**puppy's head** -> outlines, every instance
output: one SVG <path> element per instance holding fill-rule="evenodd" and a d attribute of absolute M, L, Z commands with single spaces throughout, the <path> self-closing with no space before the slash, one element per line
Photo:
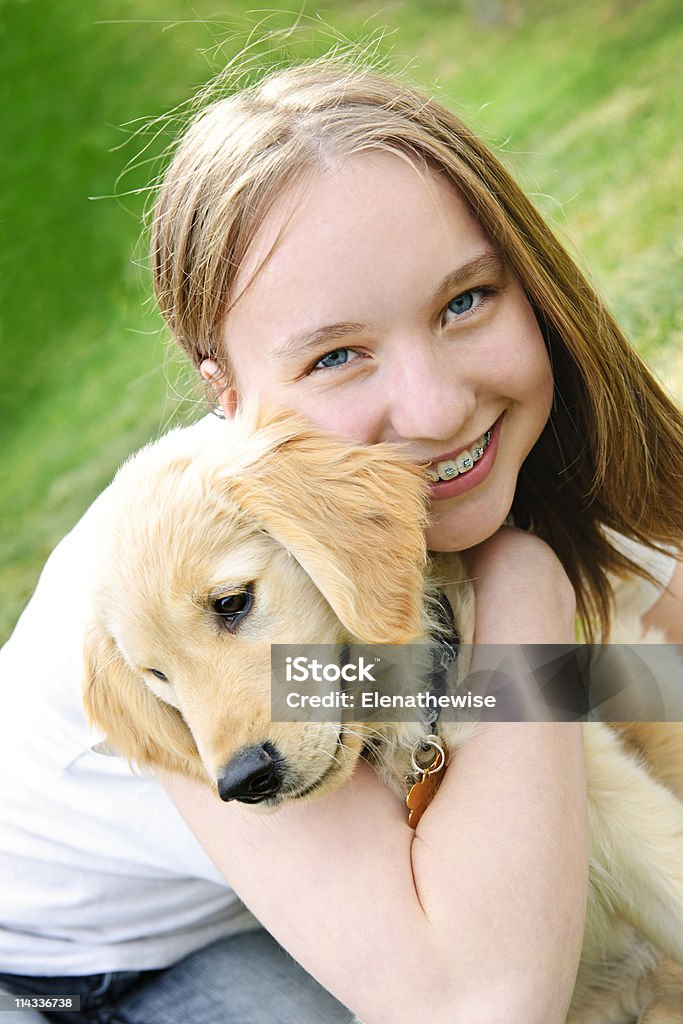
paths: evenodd
<path fill-rule="evenodd" d="M 424 633 L 425 481 L 423 470 L 405 462 L 391 446 L 354 447 L 316 432 L 288 414 L 271 414 L 174 432 L 144 450 L 120 470 L 110 491 L 107 535 L 103 537 L 96 584 L 94 615 L 87 642 L 84 699 L 89 718 L 104 731 L 112 748 L 139 764 L 211 780 L 223 798 L 274 806 L 284 799 L 328 791 L 348 776 L 365 742 L 362 725 L 351 730 L 341 721 L 318 723 L 271 723 L 271 644 L 406 643 Z"/>

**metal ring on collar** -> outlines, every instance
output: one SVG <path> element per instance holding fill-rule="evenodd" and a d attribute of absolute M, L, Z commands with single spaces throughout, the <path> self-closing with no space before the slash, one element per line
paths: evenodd
<path fill-rule="evenodd" d="M 446 760 L 445 751 L 438 736 L 433 735 L 429 735 L 415 745 L 411 754 L 411 763 L 414 770 L 418 774 L 428 770 L 439 770 L 444 764 Z M 425 753 L 431 749 L 436 750 L 440 756 L 440 761 L 434 764 L 428 765 L 420 765 L 415 757 L 419 749 Z"/>

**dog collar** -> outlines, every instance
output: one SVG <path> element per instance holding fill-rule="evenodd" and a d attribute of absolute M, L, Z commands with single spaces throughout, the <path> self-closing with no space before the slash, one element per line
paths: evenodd
<path fill-rule="evenodd" d="M 447 691 L 449 673 L 459 655 L 460 640 L 455 625 L 452 608 L 444 592 L 439 589 L 437 597 L 436 615 L 437 627 L 431 637 L 431 664 L 426 676 L 426 684 L 429 691 L 437 698 L 443 696 Z M 432 708 L 425 722 L 432 733 L 440 715 L 440 707 Z"/>

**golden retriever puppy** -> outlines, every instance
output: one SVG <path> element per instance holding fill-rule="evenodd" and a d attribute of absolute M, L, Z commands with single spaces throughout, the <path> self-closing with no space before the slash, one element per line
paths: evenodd
<path fill-rule="evenodd" d="M 113 749 L 138 764 L 207 780 L 220 796 L 272 809 L 285 800 L 317 797 L 344 783 L 361 755 L 370 758 L 393 789 L 405 793 L 413 751 L 431 728 L 420 722 L 381 726 L 338 718 L 324 722 L 271 722 L 271 644 L 327 644 L 342 652 L 347 644 L 424 642 L 435 628 L 435 576 L 444 581 L 461 639 L 470 641 L 473 630 L 472 593 L 462 576 L 458 556 L 441 556 L 435 569 L 425 551 L 426 481 L 422 468 L 407 464 L 392 446 L 353 447 L 321 434 L 285 413 L 240 418 L 204 431 L 174 431 L 122 467 L 109 493 L 86 658 L 85 709 Z M 591 839 L 589 904 L 581 963 L 568 1022 L 572 1024 L 625 1024 L 644 1011 L 643 1024 L 669 1024 L 675 999 L 683 1000 L 678 964 L 683 962 L 683 738 L 677 725 L 651 724 L 617 730 L 595 722 L 584 726 Z M 470 722 L 437 725 L 438 738 L 453 752 L 477 727 Z M 653 971 L 659 955 L 670 958 L 660 978 Z"/>

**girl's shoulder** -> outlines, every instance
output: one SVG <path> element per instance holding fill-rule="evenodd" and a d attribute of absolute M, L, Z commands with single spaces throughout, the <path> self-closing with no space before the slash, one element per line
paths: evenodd
<path fill-rule="evenodd" d="M 615 546 L 630 559 L 648 571 L 656 582 L 651 582 L 642 578 L 633 576 L 626 579 L 612 577 L 616 615 L 645 615 L 659 599 L 672 580 L 678 561 L 673 546 L 661 551 L 656 551 L 605 526 L 605 532 Z"/>

